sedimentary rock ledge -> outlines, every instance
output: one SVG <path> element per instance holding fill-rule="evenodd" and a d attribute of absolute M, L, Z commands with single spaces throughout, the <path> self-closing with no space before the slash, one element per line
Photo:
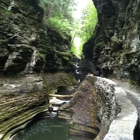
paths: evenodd
<path fill-rule="evenodd" d="M 95 77 L 91 75 L 88 75 L 84 81 L 81 84 L 79 88 L 70 101 L 70 102 L 62 106 L 60 109 L 61 110 L 59 118 L 62 119 L 69 119 L 72 125 L 70 128 L 70 133 L 74 135 L 82 135 L 81 132 L 86 134 L 87 136 L 91 137 L 96 140 L 112 140 L 127 139 L 132 140 L 133 138 L 133 132 L 135 128 L 136 124 L 138 118 L 136 109 L 129 99 L 127 97 L 125 90 L 116 83 L 114 81 L 104 78 L 99 77 Z"/>
<path fill-rule="evenodd" d="M 122 139 L 133 140 L 134 138 L 133 133 L 134 135 L 134 130 L 136 125 L 137 119 L 138 117 L 137 112 L 135 107 L 129 99 L 128 99 L 126 91 L 121 87 L 117 84 L 111 80 L 104 78 L 96 77 L 98 84 L 98 85 L 102 85 L 102 83 L 103 83 L 107 85 L 108 84 L 110 88 L 110 86 L 114 86 L 114 94 L 116 98 L 116 102 L 119 107 L 120 105 L 120 111 L 117 115 L 113 120 L 110 126 L 108 133 L 105 137 L 104 140 L 118 140 Z"/>

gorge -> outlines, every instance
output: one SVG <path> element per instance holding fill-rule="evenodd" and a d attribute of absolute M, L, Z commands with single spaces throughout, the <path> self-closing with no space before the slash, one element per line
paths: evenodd
<path fill-rule="evenodd" d="M 65 94 L 73 93 L 69 102 L 59 107 L 59 114 L 58 118 L 62 120 L 67 120 L 71 125 L 69 129 L 69 134 L 81 136 L 84 135 L 89 136 L 96 140 L 133 140 L 140 140 L 140 124 L 139 120 L 140 102 L 140 40 L 139 36 L 140 30 L 140 23 L 139 19 L 140 15 L 140 0 L 92 0 L 98 12 L 98 22 L 92 37 L 83 45 L 84 63 L 81 68 L 81 71 L 86 71 L 82 77 L 82 82 L 80 83 L 75 79 L 74 74 L 75 69 L 74 62 L 77 58 L 70 52 L 71 38 L 67 33 L 60 33 L 46 24 L 45 25 L 44 16 L 45 16 L 43 8 L 38 4 L 37 0 L 0 0 L 0 98 L 0 140 L 11 140 L 13 136 L 22 130 L 35 119 L 36 120 L 48 115 L 48 108 L 50 104 L 50 99 L 49 94 L 59 94 L 60 91 L 64 90 Z M 93 65 L 101 71 L 100 77 L 96 76 L 93 76 L 93 70 L 91 66 Z"/>

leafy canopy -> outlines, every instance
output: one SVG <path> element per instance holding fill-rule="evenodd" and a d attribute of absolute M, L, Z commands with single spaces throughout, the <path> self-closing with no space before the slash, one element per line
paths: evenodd
<path fill-rule="evenodd" d="M 97 12 L 92 1 L 92 0 L 86 5 L 82 12 L 82 17 L 79 19 L 74 19 L 73 14 L 76 9 L 75 10 L 76 5 L 75 0 L 36 0 L 41 7 L 43 7 L 43 8 L 45 12 L 44 20 L 45 24 L 46 24 L 60 33 L 65 33 L 73 36 L 71 43 L 71 50 L 75 55 L 80 56 L 82 55 L 82 51 L 83 45 L 92 35 L 97 22 Z"/>
<path fill-rule="evenodd" d="M 56 30 L 61 33 L 64 32 L 70 34 L 70 32 L 72 29 L 73 19 L 72 14 L 74 10 L 74 6 L 75 4 L 74 0 L 39 0 L 39 3 L 43 8 L 45 12 L 45 16 L 43 17 L 45 17 L 44 21 L 50 26 Z"/>
<path fill-rule="evenodd" d="M 83 44 L 92 36 L 96 25 L 98 20 L 97 17 L 97 11 L 93 3 L 92 2 L 91 0 L 85 7 L 82 12 L 82 16 L 80 22 L 79 20 L 79 24 L 77 21 L 77 27 L 75 32 L 76 32 L 73 43 L 72 48 L 72 52 L 78 56 L 81 56 L 82 54 Z M 80 41 L 77 46 L 77 38 L 79 38 L 78 40 L 80 40 Z"/>

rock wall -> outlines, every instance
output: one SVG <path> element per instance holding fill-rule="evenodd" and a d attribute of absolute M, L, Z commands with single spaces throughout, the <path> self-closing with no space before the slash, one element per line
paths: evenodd
<path fill-rule="evenodd" d="M 126 91 L 116 83 L 113 81 L 105 78 L 97 77 L 96 78 L 95 85 L 96 93 L 99 94 L 99 93 L 103 95 L 102 96 L 109 99 L 110 102 L 106 102 L 103 97 L 102 99 L 105 103 L 105 105 L 101 108 L 102 110 L 101 114 L 102 118 L 100 132 L 98 136 L 97 136 L 95 140 L 110 140 L 114 139 L 118 140 L 123 139 L 133 140 L 135 136 L 134 137 L 134 132 L 137 121 L 138 116 L 137 111 L 134 105 L 128 98 Z M 110 92 L 112 88 L 113 88 L 113 92 L 112 93 Z M 110 123 L 110 124 L 108 123 L 109 121 Z M 129 105 L 129 110 L 128 108 Z"/>
<path fill-rule="evenodd" d="M 70 40 L 71 40 L 69 36 L 65 34 L 62 35 L 46 25 L 43 20 L 44 14 L 43 8 L 39 6 L 35 0 L 22 0 L 24 1 L 16 0 L 1 0 L 0 3 L 0 61 L 0 73 L 9 74 L 17 73 L 22 72 L 26 73 L 39 72 L 42 70 L 47 71 L 68 71 L 72 68 L 69 62 L 71 56 L 70 51 Z"/>
<path fill-rule="evenodd" d="M 72 98 L 68 104 L 64 105 L 60 108 L 61 112 L 59 114 L 59 118 L 62 119 L 68 119 L 71 125 L 70 128 L 70 134 L 75 135 L 77 135 L 89 137 L 95 140 L 113 140 L 127 139 L 131 140 L 134 138 L 133 134 L 137 120 L 137 113 L 136 109 L 129 99 L 127 97 L 125 90 L 122 88 L 117 84 L 111 80 L 104 78 L 99 77 L 95 77 L 91 75 L 88 75 L 84 81 L 81 84 L 79 88 Z M 129 105 L 129 110 L 128 108 Z"/>
<path fill-rule="evenodd" d="M 46 111 L 49 105 L 49 99 L 48 94 L 57 92 L 58 89 L 63 87 L 67 89 L 68 91 L 72 89 L 76 84 L 76 82 L 72 75 L 64 73 L 65 72 L 60 72 L 58 73 L 50 73 L 39 75 L 41 74 L 35 74 L 23 76 L 18 76 L 12 77 L 14 76 L 9 77 L 5 76 L 0 76 L 1 81 L 0 86 L 0 111 L 1 109 L 0 116 L 0 140 L 8 140 L 14 133 L 18 132 L 18 129 L 24 129 L 25 126 L 26 128 L 26 123 L 32 119 L 36 114 Z"/>
<path fill-rule="evenodd" d="M 80 86 L 69 103 L 65 105 L 60 108 L 59 118 L 69 120 L 70 124 L 71 124 L 70 129 L 70 134 L 74 135 L 90 137 L 90 138 L 94 138 L 98 135 L 100 128 L 100 123 L 101 121 L 98 115 L 98 110 L 101 106 L 101 105 L 103 106 L 102 102 L 98 104 L 95 103 L 99 100 L 100 96 L 100 95 L 98 96 L 95 92 L 94 85 L 93 87 L 94 81 L 93 77 L 87 77 L 81 84 Z"/>
<path fill-rule="evenodd" d="M 77 83 L 73 77 L 69 72 L 71 72 L 73 68 L 71 62 L 70 64 L 71 59 L 70 46 L 71 37 L 65 34 L 62 35 L 50 27 L 47 26 L 44 21 L 44 13 L 43 8 L 39 6 L 36 0 L 0 0 L 0 111 L 0 140 L 3 139 L 7 140 L 14 131 L 18 126 L 26 124 L 35 115 L 47 109 L 49 104 L 48 93 L 54 93 L 57 89 L 62 87 L 67 88 L 72 87 Z"/>
<path fill-rule="evenodd" d="M 122 0 L 124 1 L 118 0 L 103 0 L 105 1 L 99 0 L 93 0 L 94 3 L 97 9 L 98 15 L 98 23 L 95 30 L 93 35 L 89 40 L 84 46 L 83 52 L 84 52 L 86 58 L 94 61 L 95 65 L 101 69 L 104 76 L 113 76 L 117 78 L 125 78 L 129 80 L 129 78 L 133 84 L 133 82 L 139 85 L 140 81 L 140 40 L 139 36 L 140 30 L 140 21 L 139 23 L 140 11 L 139 7 L 140 5 L 140 1 L 138 0 Z"/>

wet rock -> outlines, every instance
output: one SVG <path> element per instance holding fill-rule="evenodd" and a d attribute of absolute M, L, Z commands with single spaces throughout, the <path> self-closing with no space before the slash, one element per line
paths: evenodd
<path fill-rule="evenodd" d="M 70 101 L 65 100 L 61 100 L 56 98 L 57 97 L 52 97 L 54 98 L 50 99 L 49 103 L 56 106 L 60 106 Z"/>
<path fill-rule="evenodd" d="M 92 84 L 92 82 L 91 84 L 88 78 L 82 82 L 79 88 L 70 101 L 70 102 L 64 105 L 60 108 L 61 112 L 59 113 L 59 117 L 62 118 L 71 118 L 70 124 L 71 122 L 72 124 L 70 128 L 70 133 L 74 135 L 87 135 L 87 137 L 91 137 L 93 138 L 98 134 L 100 126 L 100 120 L 95 119 L 98 118 L 97 111 L 95 108 L 94 103 L 96 99 L 94 98 L 95 92 L 95 90 Z"/>
<path fill-rule="evenodd" d="M 62 119 L 68 119 L 71 125 L 70 129 L 70 133 L 73 135 L 81 135 L 79 136 L 85 135 L 88 137 L 95 138 L 95 140 L 101 140 L 106 139 L 104 140 L 121 139 L 133 139 L 133 133 L 137 120 L 137 114 L 136 109 L 129 99 L 127 97 L 125 90 L 117 85 L 117 83 L 116 83 L 111 80 L 99 77 L 95 77 L 91 75 L 88 75 L 84 81 L 81 84 L 79 88 L 70 101 L 70 102 L 64 105 L 60 108 L 59 118 Z M 129 104 L 129 110 L 127 107 Z"/>
<path fill-rule="evenodd" d="M 0 111 L 1 109 L 0 116 L 0 140 L 4 135 L 4 139 L 8 140 L 10 136 L 14 133 L 16 133 L 18 127 L 21 126 L 20 128 L 24 129 L 25 126 L 26 128 L 26 123 L 30 122 L 31 119 L 37 114 L 41 112 L 47 111 L 49 106 L 49 98 L 48 94 L 53 93 L 60 87 L 64 87 L 69 88 L 73 86 L 74 84 L 75 79 L 73 78 L 71 74 L 61 73 L 57 73 L 53 74 L 27 74 L 23 76 L 19 75 L 20 76 L 0 76 L 0 82 L 1 80 L 0 87 Z M 58 107 L 53 110 L 57 111 Z M 63 104 L 64 101 L 60 103 Z"/>
<path fill-rule="evenodd" d="M 70 45 L 71 37 L 66 34 L 67 33 L 61 34 L 50 27 L 46 26 L 43 20 L 44 13 L 43 8 L 40 7 L 36 1 L 10 1 L 12 2 L 2 0 L 0 3 L 1 4 L 0 11 L 1 9 L 0 16 L 0 47 L 0 56 L 1 60 L 0 73 L 9 74 L 18 74 L 24 71 L 26 73 L 39 73 L 42 71 L 50 72 L 65 71 L 71 71 L 73 68 L 70 62 L 72 55 L 69 51 L 70 49 Z M 34 61 L 37 63 L 31 68 L 28 66 L 32 60 L 34 51 L 38 52 Z"/>
<path fill-rule="evenodd" d="M 9 139 L 10 135 L 15 132 L 17 126 L 24 125 L 36 114 L 40 113 L 48 108 L 48 94 L 53 93 L 61 87 L 70 88 L 77 84 L 72 74 L 70 73 L 73 68 L 71 63 L 71 59 L 72 55 L 70 52 L 70 47 L 71 37 L 65 33 L 61 34 L 54 30 L 50 27 L 46 26 L 43 20 L 44 14 L 43 8 L 38 5 L 37 1 L 33 0 L 26 0 L 22 1 L 16 0 L 8 1 L 10 0 L 1 0 L 0 3 L 0 75 L 0 105 L 1 103 L 0 110 L 1 110 L 0 117 L 0 140 L 5 134 L 5 140 Z M 61 72 L 63 71 L 68 73 Z M 43 73 L 46 72 L 46 74 Z"/>

